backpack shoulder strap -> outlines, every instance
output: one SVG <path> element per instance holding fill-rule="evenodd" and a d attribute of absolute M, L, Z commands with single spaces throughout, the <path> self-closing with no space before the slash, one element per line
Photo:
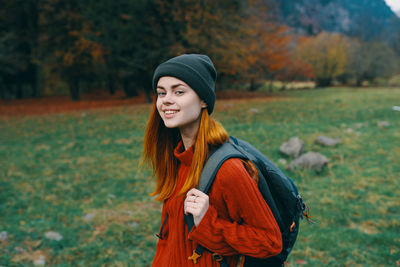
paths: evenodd
<path fill-rule="evenodd" d="M 246 159 L 245 155 L 236 149 L 232 143 L 229 142 L 225 143 L 214 151 L 207 160 L 203 168 L 198 184 L 197 189 L 207 194 L 209 191 L 215 178 L 217 173 L 222 165 L 225 161 L 231 158 L 239 158 Z"/>
<path fill-rule="evenodd" d="M 225 161 L 231 158 L 238 158 L 247 159 L 245 155 L 236 149 L 232 139 L 231 139 L 219 147 L 212 152 L 208 158 L 204 166 L 201 174 L 199 180 L 198 184 L 197 189 L 207 194 L 211 187 L 220 168 Z M 184 214 L 184 218 L 188 228 L 188 232 L 190 232 L 194 225 L 193 215 L 189 214 L 189 215 Z M 200 257 L 205 248 L 198 244 L 194 251 L 192 256 L 194 255 Z M 216 259 L 219 263 L 221 267 L 228 266 L 224 258 L 216 254 L 220 259 Z"/>
<path fill-rule="evenodd" d="M 225 143 L 213 151 L 207 160 L 203 168 L 198 184 L 197 189 L 207 194 L 209 191 L 215 179 L 217 173 L 220 168 L 225 161 L 231 158 L 238 158 L 247 159 L 245 155 L 238 151 L 234 145 L 232 144 L 230 139 L 230 141 Z M 185 220 L 188 227 L 188 232 L 190 232 L 194 225 L 193 216 L 189 214 L 190 215 L 184 215 Z"/>

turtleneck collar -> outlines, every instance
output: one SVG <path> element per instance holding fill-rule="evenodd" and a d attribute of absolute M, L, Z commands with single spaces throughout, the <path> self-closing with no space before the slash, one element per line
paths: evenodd
<path fill-rule="evenodd" d="M 193 144 L 189 149 L 185 150 L 185 149 L 182 141 L 180 141 L 174 151 L 174 155 L 183 165 L 190 166 L 192 162 L 193 154 Z"/>

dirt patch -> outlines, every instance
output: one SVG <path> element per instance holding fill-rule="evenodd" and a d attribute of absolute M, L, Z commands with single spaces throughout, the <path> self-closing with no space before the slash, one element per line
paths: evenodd
<path fill-rule="evenodd" d="M 145 103 L 145 96 L 141 95 L 137 97 L 127 98 L 123 95 L 123 92 L 119 92 L 114 95 L 104 94 L 100 94 L 82 95 L 81 100 L 77 101 L 72 101 L 69 96 L 53 96 L 38 98 L 22 99 L 18 100 L 14 99 L 10 100 L 0 100 L 0 115 L 10 116 L 19 115 L 37 115 L 57 113 L 61 113 L 70 111 L 91 109 L 136 104 Z"/>
<path fill-rule="evenodd" d="M 137 97 L 127 98 L 122 91 L 118 91 L 114 96 L 104 92 L 93 94 L 82 95 L 81 100 L 77 101 L 72 101 L 69 96 L 53 96 L 38 98 L 22 99 L 18 100 L 14 99 L 10 100 L 0 100 L 0 116 L 34 115 L 61 113 L 72 111 L 92 109 L 117 106 L 140 104 L 146 103 L 146 99 L 143 93 Z M 217 92 L 217 99 L 238 99 L 261 98 L 271 97 L 272 98 L 276 98 L 276 96 L 272 96 L 265 93 L 257 92 L 235 91 L 228 90 Z"/>

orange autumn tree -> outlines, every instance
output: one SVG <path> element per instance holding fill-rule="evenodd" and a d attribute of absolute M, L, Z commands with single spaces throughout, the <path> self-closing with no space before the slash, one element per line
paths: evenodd
<path fill-rule="evenodd" d="M 241 6 L 240 1 L 236 1 L 221 0 L 217 1 L 203 0 L 168 0 L 170 1 L 159 0 L 157 4 L 159 8 L 161 15 L 164 19 L 170 33 L 171 43 L 170 51 L 171 55 L 175 55 L 183 53 L 204 53 L 209 55 L 213 60 L 218 70 L 221 75 L 236 75 L 239 69 L 239 63 L 242 59 L 242 53 L 240 45 L 240 36 L 242 31 L 240 18 Z"/>
<path fill-rule="evenodd" d="M 308 80 L 315 79 L 314 71 L 311 66 L 311 65 L 298 58 L 294 57 L 296 56 L 290 56 L 285 62 L 285 63 L 284 67 L 279 70 L 280 71 L 276 73 L 275 78 L 280 81 L 285 82 Z"/>
<path fill-rule="evenodd" d="M 194 52 L 208 54 L 213 60 L 218 70 L 220 78 L 229 77 L 234 77 L 241 80 L 252 81 L 278 70 L 283 66 L 283 62 L 286 56 L 286 45 L 288 38 L 285 27 L 277 24 L 269 15 L 267 1 L 256 0 L 240 1 L 233 1 L 221 0 L 217 1 L 205 0 L 200 1 L 196 0 L 178 0 L 163 1 L 159 0 L 158 5 L 160 12 L 169 28 L 172 45 L 170 50 L 172 55 Z"/>
<path fill-rule="evenodd" d="M 272 79 L 286 67 L 287 63 L 290 59 L 287 47 L 292 38 L 288 27 L 277 22 L 277 19 L 273 16 L 275 10 L 273 5 L 268 5 L 268 1 L 253 0 L 249 0 L 245 15 L 243 18 L 243 26 L 246 30 L 246 35 L 242 42 L 242 46 L 246 47 L 245 52 L 245 58 L 242 67 L 243 76 L 250 81 L 250 90 L 256 90 L 256 80 L 265 78 Z"/>
<path fill-rule="evenodd" d="M 344 36 L 339 34 L 323 32 L 314 37 L 305 37 L 299 40 L 299 43 L 297 49 L 297 54 L 299 58 L 307 63 L 312 67 L 316 80 L 317 86 L 330 86 L 333 80 L 341 75 L 345 72 L 348 61 L 349 40 Z"/>
<path fill-rule="evenodd" d="M 311 80 L 315 79 L 314 70 L 311 65 L 299 57 L 296 53 L 298 43 L 304 40 L 304 37 L 293 37 L 288 45 L 289 49 L 288 50 L 287 56 L 283 62 L 283 67 L 278 70 L 275 75 L 275 79 L 284 82 Z"/>

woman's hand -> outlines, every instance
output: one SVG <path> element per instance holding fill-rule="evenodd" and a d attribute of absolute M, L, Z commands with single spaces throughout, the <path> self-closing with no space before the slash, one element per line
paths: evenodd
<path fill-rule="evenodd" d="M 189 190 L 186 196 L 186 198 L 184 202 L 184 210 L 186 215 L 188 214 L 192 214 L 194 219 L 194 223 L 197 227 L 203 218 L 207 211 L 209 207 L 209 196 L 204 193 L 194 188 L 190 190 Z"/>

